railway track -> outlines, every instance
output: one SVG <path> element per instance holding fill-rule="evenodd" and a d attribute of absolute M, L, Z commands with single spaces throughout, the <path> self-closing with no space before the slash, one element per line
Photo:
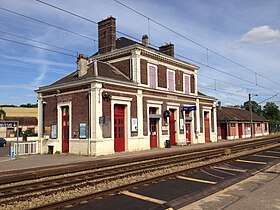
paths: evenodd
<path fill-rule="evenodd" d="M 207 165 L 215 164 L 221 161 L 226 161 L 244 155 L 253 154 L 262 150 L 261 147 L 276 147 L 280 145 L 278 136 L 258 141 L 253 141 L 247 142 L 242 145 L 238 144 L 227 147 L 217 148 L 199 152 L 194 152 L 186 154 L 176 154 L 169 156 L 138 161 L 131 163 L 127 163 L 85 171 L 62 176 L 52 177 L 52 178 L 21 182 L 11 185 L 7 185 L 0 188 L 0 202 L 2 205 L 12 203 L 15 201 L 25 200 L 31 196 L 36 196 L 32 193 L 50 194 L 49 190 L 56 193 L 71 190 L 74 188 L 85 188 L 89 186 L 94 186 L 100 183 L 107 183 L 116 179 L 123 179 L 126 177 L 133 177 L 145 173 L 150 173 L 160 170 L 169 169 L 174 169 L 164 174 L 125 184 L 108 189 L 102 190 L 63 200 L 64 201 L 55 202 L 40 206 L 35 207 L 32 209 L 59 209 L 71 205 L 76 205 L 82 202 L 94 199 L 94 198 L 117 192 L 123 190 L 149 182 L 151 182 L 165 178 L 169 176 L 174 176 L 188 170 L 183 166 L 190 165 L 189 170 Z M 195 165 L 191 166 L 194 163 L 199 161 L 205 164 Z M 236 155 L 241 152 L 243 152 L 242 154 Z M 234 154 L 232 155 L 224 155 L 227 154 Z M 247 150 L 246 154 L 243 153 Z M 48 192 L 44 192 L 46 189 Z"/>

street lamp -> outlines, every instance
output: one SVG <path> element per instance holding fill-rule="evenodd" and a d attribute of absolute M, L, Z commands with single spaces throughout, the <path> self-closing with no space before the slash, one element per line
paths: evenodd
<path fill-rule="evenodd" d="M 252 126 L 253 128 L 252 123 L 252 110 L 251 97 L 255 96 L 259 96 L 256 94 L 249 94 L 249 103 L 250 117 L 250 126 L 251 138 L 253 138 L 253 129 Z"/>

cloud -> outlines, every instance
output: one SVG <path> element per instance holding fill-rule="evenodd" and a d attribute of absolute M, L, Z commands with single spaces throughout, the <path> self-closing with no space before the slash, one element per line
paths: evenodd
<path fill-rule="evenodd" d="M 277 30 L 275 30 L 266 25 L 263 26 L 255 27 L 253 28 L 245 34 L 243 35 L 239 41 L 239 43 L 252 44 L 254 44 L 259 45 L 272 43 L 277 41 L 280 40 L 280 31 L 276 29 Z"/>

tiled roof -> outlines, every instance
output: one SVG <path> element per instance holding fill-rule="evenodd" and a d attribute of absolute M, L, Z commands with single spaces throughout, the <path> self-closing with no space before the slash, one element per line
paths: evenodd
<path fill-rule="evenodd" d="M 137 42 L 132 40 L 125 37 L 121 37 L 117 39 L 116 42 L 116 49 L 120 49 L 128 46 L 136 44 L 141 44 Z"/>
<path fill-rule="evenodd" d="M 230 107 L 220 107 L 222 108 L 217 107 L 217 117 L 218 121 L 250 121 L 250 112 L 246 110 L 240 108 Z M 268 121 L 267 119 L 254 113 L 252 113 L 252 120 L 255 121 L 259 121 L 263 122 L 264 121 Z"/>
<path fill-rule="evenodd" d="M 34 126 L 35 124 L 35 127 L 38 123 L 38 121 L 36 117 L 5 117 L 5 121 L 19 121 L 19 126 Z"/>
<path fill-rule="evenodd" d="M 103 78 L 111 79 L 119 81 L 129 82 L 133 82 L 128 78 L 123 74 L 123 73 L 107 62 L 97 61 L 97 75 L 98 76 L 94 75 L 94 63 L 91 63 L 88 68 L 87 72 L 84 76 L 80 77 L 78 77 L 78 70 L 77 70 L 62 78 L 50 85 L 49 87 L 53 85 L 55 85 L 72 82 L 86 80 L 86 79 L 102 77 Z"/>

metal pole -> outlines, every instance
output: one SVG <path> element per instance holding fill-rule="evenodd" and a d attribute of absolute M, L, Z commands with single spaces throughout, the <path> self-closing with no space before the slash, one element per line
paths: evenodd
<path fill-rule="evenodd" d="M 251 138 L 253 138 L 253 133 L 252 126 L 253 128 L 252 123 L 252 109 L 251 98 L 251 94 L 249 94 L 249 104 L 250 118 L 250 126 Z"/>
<path fill-rule="evenodd" d="M 19 155 L 19 121 L 17 121 L 17 154 L 15 155 Z"/>

